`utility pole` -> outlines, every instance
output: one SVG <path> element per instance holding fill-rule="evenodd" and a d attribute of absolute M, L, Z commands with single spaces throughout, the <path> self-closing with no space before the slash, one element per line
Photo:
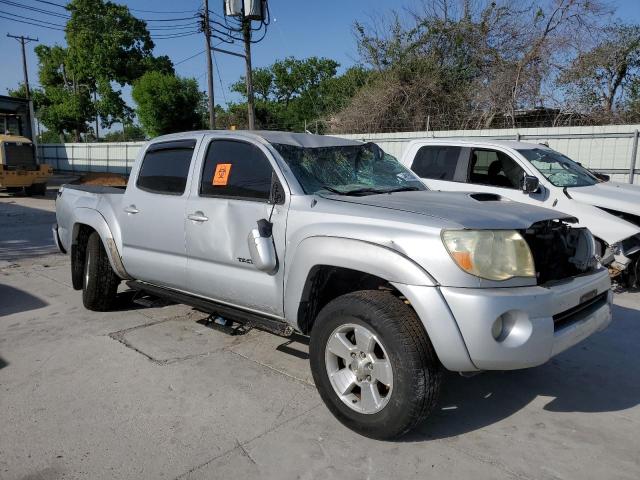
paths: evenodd
<path fill-rule="evenodd" d="M 28 76 L 27 64 L 26 59 L 25 44 L 34 41 L 38 41 L 38 38 L 33 38 L 26 36 L 20 36 L 12 35 L 7 33 L 7 37 L 13 38 L 17 40 L 21 43 L 22 58 L 24 79 L 25 88 L 26 92 L 26 97 L 28 101 L 30 98 L 30 92 Z"/>
<path fill-rule="evenodd" d="M 242 25 L 245 48 L 246 76 L 247 101 L 248 109 L 248 126 L 249 130 L 255 130 L 255 120 L 254 97 L 252 78 L 251 49 L 251 19 L 245 17 L 242 21 Z"/>
<path fill-rule="evenodd" d="M 94 105 L 96 109 L 95 130 L 96 140 L 99 140 L 99 115 L 97 109 L 97 88 L 95 88 L 93 92 L 93 95 Z"/>
<path fill-rule="evenodd" d="M 207 73 L 208 95 L 209 121 L 209 125 L 210 129 L 215 129 L 214 93 L 213 74 L 212 52 L 211 49 L 211 37 L 209 15 L 209 11 L 208 0 L 204 0 L 204 24 L 203 29 L 205 36 L 205 51 L 207 62 Z"/>

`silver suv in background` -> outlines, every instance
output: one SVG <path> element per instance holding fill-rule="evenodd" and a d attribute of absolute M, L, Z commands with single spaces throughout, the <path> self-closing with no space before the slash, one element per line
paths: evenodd
<path fill-rule="evenodd" d="M 315 383 L 325 404 L 342 423 L 366 436 L 389 439 L 408 432 L 426 418 L 438 401 L 444 369 L 459 372 L 528 368 L 540 364 L 603 328 L 612 320 L 609 273 L 595 261 L 592 236 L 569 216 L 485 194 L 429 192 L 418 177 L 375 145 L 331 137 L 277 132 L 205 131 L 158 137 L 142 149 L 125 188 L 65 186 L 59 190 L 53 236 L 62 252 L 70 252 L 72 285 L 82 291 L 84 305 L 91 310 L 107 310 L 113 306 L 119 282 L 125 279 L 130 287 L 193 306 L 199 310 L 286 336 L 295 331 L 310 336 L 310 363 Z"/>

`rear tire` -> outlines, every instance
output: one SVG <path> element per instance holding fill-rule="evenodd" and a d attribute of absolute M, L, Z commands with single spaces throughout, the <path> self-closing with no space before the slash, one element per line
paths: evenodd
<path fill-rule="evenodd" d="M 82 297 L 85 308 L 94 311 L 107 311 L 111 309 L 116 299 L 117 288 L 120 282 L 120 278 L 116 274 L 111 267 L 108 257 L 101 240 L 97 232 L 93 232 L 89 237 L 87 243 L 84 267 L 83 284 L 83 292 Z"/>
<path fill-rule="evenodd" d="M 310 362 L 314 380 L 323 401 L 336 418 L 347 427 L 365 436 L 380 439 L 392 439 L 404 435 L 425 420 L 437 403 L 442 381 L 442 366 L 420 321 L 413 310 L 400 299 L 388 292 L 371 290 L 356 292 L 341 296 L 328 303 L 318 315 L 311 334 L 310 347 Z"/>

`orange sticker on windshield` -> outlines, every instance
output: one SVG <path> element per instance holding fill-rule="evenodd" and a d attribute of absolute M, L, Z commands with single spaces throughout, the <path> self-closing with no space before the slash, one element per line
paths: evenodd
<path fill-rule="evenodd" d="M 233 164 L 217 164 L 215 170 L 214 175 L 212 181 L 212 185 L 217 186 L 226 186 L 228 182 L 229 177 L 232 165 Z"/>

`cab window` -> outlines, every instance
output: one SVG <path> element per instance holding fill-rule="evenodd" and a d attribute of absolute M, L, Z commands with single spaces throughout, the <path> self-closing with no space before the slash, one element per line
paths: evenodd
<path fill-rule="evenodd" d="M 196 140 L 187 140 L 185 141 L 166 142 L 150 145 L 146 152 L 137 178 L 136 185 L 139 189 L 152 193 L 170 195 L 180 195 L 184 193 L 195 146 Z"/>
<path fill-rule="evenodd" d="M 520 189 L 525 171 L 511 158 L 507 155 L 499 151 L 480 149 L 472 149 L 471 154 L 468 182 L 474 184 L 495 186 L 503 188 Z"/>
<path fill-rule="evenodd" d="M 267 202 L 270 196 L 273 169 L 268 159 L 258 147 L 247 142 L 232 140 L 213 140 L 209 145 L 202 172 L 200 187 L 200 196 L 211 197 L 220 197 Z"/>

